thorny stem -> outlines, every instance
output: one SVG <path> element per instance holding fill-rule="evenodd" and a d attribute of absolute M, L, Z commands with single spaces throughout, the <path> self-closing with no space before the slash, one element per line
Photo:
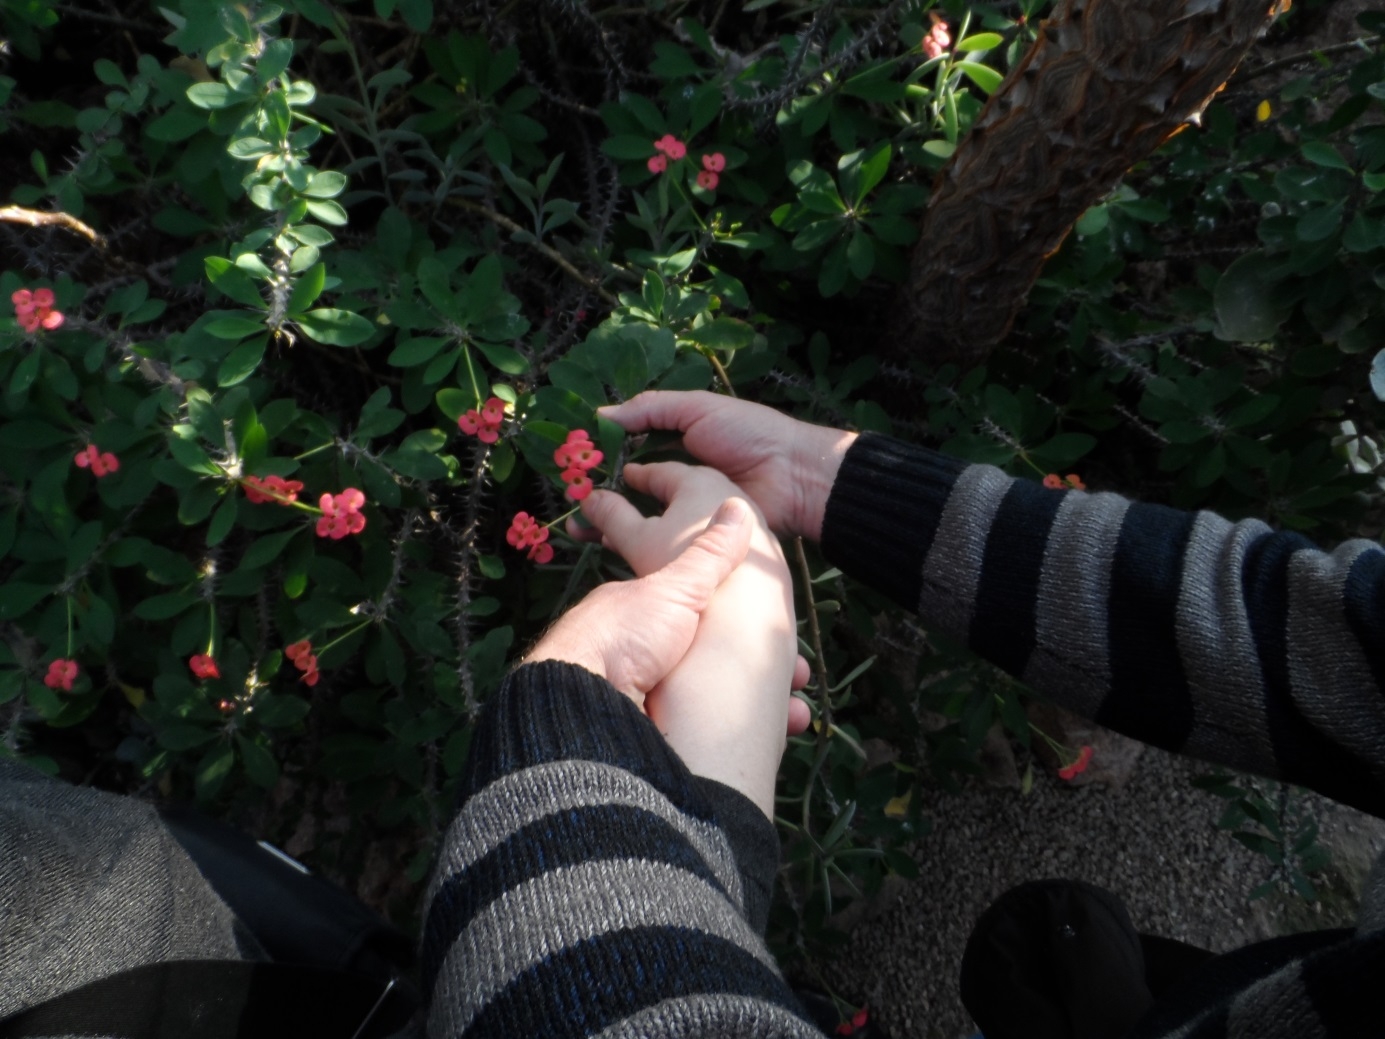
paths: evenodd
<path fill-rule="evenodd" d="M 619 300 L 596 280 L 585 275 L 559 252 L 541 241 L 534 241 L 529 244 L 580 283 L 590 290 L 598 294 L 604 301 L 613 306 L 618 305 Z M 489 207 L 464 198 L 453 197 L 449 200 L 453 205 L 485 217 L 511 233 L 533 235 L 516 222 Z"/>
<path fill-rule="evenodd" d="M 709 362 L 728 395 L 733 398 L 737 397 L 727 372 L 721 361 L 715 355 L 714 350 L 708 349 L 703 353 Z"/>
<path fill-rule="evenodd" d="M 0 221 L 23 224 L 34 227 L 45 226 L 60 226 L 85 237 L 100 248 L 106 248 L 106 239 L 84 222 L 64 212 L 48 212 L 12 205 L 0 207 Z"/>

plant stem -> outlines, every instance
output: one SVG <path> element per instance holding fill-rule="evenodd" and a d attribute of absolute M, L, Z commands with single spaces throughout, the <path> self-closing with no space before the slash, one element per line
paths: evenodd
<path fill-rule="evenodd" d="M 714 351 L 709 348 L 703 352 L 729 396 L 733 398 L 737 397 L 727 372 L 720 360 L 715 355 Z"/>
<path fill-rule="evenodd" d="M 812 577 L 801 537 L 796 537 L 793 542 L 796 560 L 803 581 L 811 641 L 815 659 L 814 663 L 817 679 L 820 720 L 824 732 L 832 728 L 832 708 L 829 682 L 815 602 L 812 590 Z"/>

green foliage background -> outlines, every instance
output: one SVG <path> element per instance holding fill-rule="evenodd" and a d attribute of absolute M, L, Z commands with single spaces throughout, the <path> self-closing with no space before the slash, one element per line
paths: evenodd
<path fill-rule="evenodd" d="M 591 430 L 608 457 L 600 478 L 658 443 L 628 444 L 593 408 L 649 388 L 726 388 L 822 423 L 889 431 L 1030 475 L 1078 469 L 1091 487 L 1266 519 L 1326 540 L 1381 533 L 1385 378 L 1385 17 L 1362 15 L 1363 44 L 1241 77 L 1205 114 L 1085 216 L 1046 269 L 1012 338 L 980 370 L 939 367 L 871 335 L 890 310 L 935 175 L 1032 35 L 1045 3 L 683 4 L 436 5 L 429 0 L 124 3 L 86 14 L 42 0 L 6 0 L 0 7 L 12 55 L 0 85 L 9 202 L 83 219 L 105 238 L 5 224 L 0 292 L 51 285 L 67 323 L 35 336 L 0 318 L 0 723 L 5 751 L 72 779 L 144 794 L 191 797 L 284 843 L 403 920 L 412 913 L 466 753 L 471 718 L 523 644 L 595 582 L 623 576 L 621 561 L 555 536 L 558 560 L 537 568 L 505 545 L 504 530 L 520 508 L 549 521 L 566 510 L 551 451 L 573 427 Z M 909 623 L 879 621 L 886 604 L 812 559 L 799 604 L 823 620 L 833 722 L 791 742 L 781 790 L 788 865 L 775 930 L 785 947 L 805 947 L 834 909 L 912 862 L 900 848 L 926 829 L 915 790 L 928 774 L 952 782 L 997 719 L 1025 746 L 1030 736 L 1017 684 Z M 247 501 L 237 482 L 250 474 L 302 480 L 305 501 L 355 485 L 370 499 L 361 537 L 326 542 L 299 511 Z M 501 441 L 489 447 L 457 431 L 456 418 L 494 393 L 511 406 Z M 323 681 L 310 690 L 284 665 L 283 646 L 307 636 L 319 650 Z M 121 471 L 98 481 L 71 461 L 87 442 L 120 455 Z M 928 62 L 917 50 L 934 14 L 950 22 L 955 51 Z M 688 142 L 689 159 L 659 176 L 645 166 L 666 133 Z M 83 668 L 71 694 L 41 683 L 48 660 L 70 656 Z M 197 683 L 185 662 L 211 647 L 223 677 Z M 701 155 L 727 158 L 715 192 L 695 185 Z"/>

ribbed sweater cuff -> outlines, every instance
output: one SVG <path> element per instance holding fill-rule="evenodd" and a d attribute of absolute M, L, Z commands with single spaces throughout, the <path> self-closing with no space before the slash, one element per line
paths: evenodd
<path fill-rule="evenodd" d="M 859 437 L 848 450 L 833 486 L 825 510 L 821 542 L 824 556 L 835 566 L 911 610 L 918 610 L 923 566 L 950 490 L 967 463 L 881 435 L 867 433 Z"/>
<path fill-rule="evenodd" d="M 780 860 L 780 846 L 777 831 L 754 802 L 738 791 L 717 781 L 698 777 L 695 781 L 711 806 L 716 819 L 732 848 L 745 890 L 746 918 L 757 933 L 763 936 L 767 926 L 769 910 Z"/>

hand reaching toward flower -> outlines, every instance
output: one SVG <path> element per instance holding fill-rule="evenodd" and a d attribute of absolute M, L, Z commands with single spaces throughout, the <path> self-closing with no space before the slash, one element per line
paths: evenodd
<path fill-rule="evenodd" d="M 681 431 L 686 450 L 704 463 L 721 471 L 756 503 L 772 530 L 819 540 L 826 502 L 843 456 L 855 438 L 855 434 L 801 422 L 768 407 L 707 392 L 648 391 L 623 404 L 600 409 L 601 413 L 632 433 L 660 429 Z"/>

